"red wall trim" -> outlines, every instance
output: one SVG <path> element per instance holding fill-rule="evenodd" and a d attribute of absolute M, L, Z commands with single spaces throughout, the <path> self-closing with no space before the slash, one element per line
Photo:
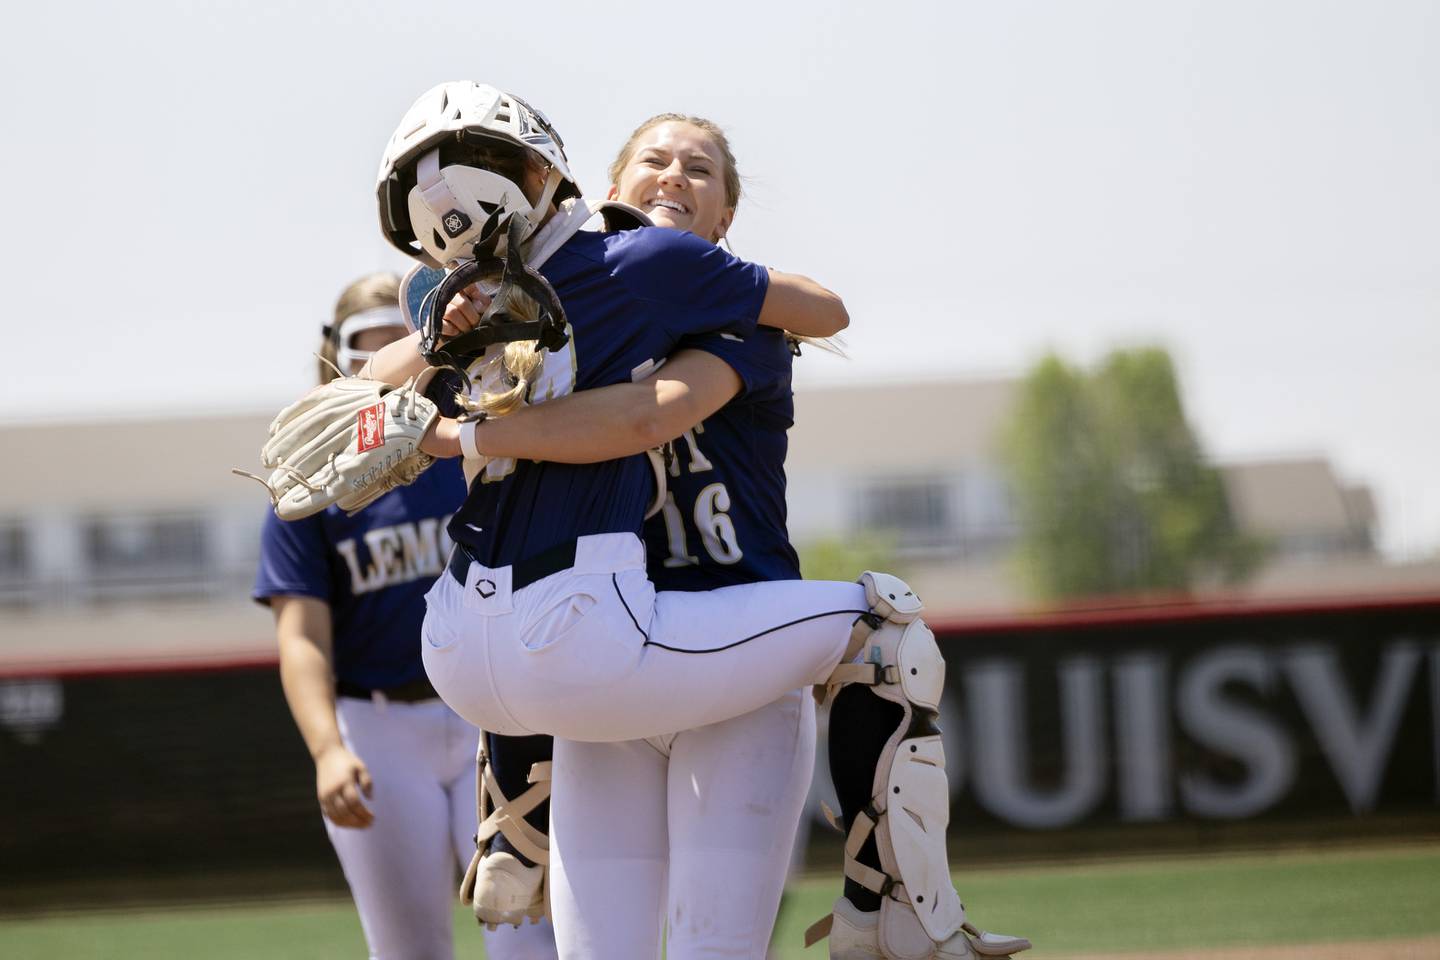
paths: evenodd
<path fill-rule="evenodd" d="M 89 659 L 65 659 L 0 662 L 0 679 L 38 679 L 143 676 L 172 673 L 206 673 L 278 668 L 278 653 L 255 654 L 222 654 L 211 657 L 201 656 L 147 656 L 117 657 L 111 660 Z"/>
<path fill-rule="evenodd" d="M 1102 602 L 1057 609 L 1002 613 L 990 616 L 936 618 L 928 621 L 936 634 L 1015 633 L 1128 626 L 1146 624 L 1172 624 L 1390 612 L 1417 612 L 1440 611 L 1440 594 L 1412 595 L 1386 596 L 1343 596 L 1321 598 L 1258 600 L 1245 598 L 1149 603 L 1121 600 L 1107 604 Z"/>
<path fill-rule="evenodd" d="M 940 618 L 928 621 L 937 634 L 949 636 L 982 633 L 1031 633 L 1045 631 L 1083 630 L 1149 624 L 1171 624 L 1393 612 L 1440 612 L 1440 594 L 1336 597 L 1319 599 L 1271 600 L 1236 599 L 1189 602 L 1148 603 L 1122 600 L 1060 609 Z M 111 659 L 89 658 L 0 661 L 0 680 L 140 676 L 174 673 L 203 673 L 245 670 L 275 670 L 279 656 L 271 652 L 220 653 L 209 655 L 122 656 Z"/>

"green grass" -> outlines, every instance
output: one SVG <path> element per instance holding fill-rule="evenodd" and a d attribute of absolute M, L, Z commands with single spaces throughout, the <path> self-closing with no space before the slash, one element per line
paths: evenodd
<path fill-rule="evenodd" d="M 367 951 L 352 904 L 345 902 L 297 905 L 250 905 L 224 909 L 183 908 L 118 914 L 72 915 L 0 923 L 0 955 L 9 960 L 128 960 L 175 958 L 302 960 L 325 960 L 329 958 L 363 958 Z"/>
<path fill-rule="evenodd" d="M 956 881 L 976 922 L 993 930 L 1030 936 L 1038 946 L 1028 957 L 1040 960 L 1084 952 L 1137 952 L 1207 946 L 1332 942 L 1440 933 L 1440 846 L 1132 861 L 977 871 Z M 227 909 L 189 908 L 94 914 L 74 913 L 37 919 L 0 921 L 0 955 L 9 960 L 182 958 L 305 960 L 364 957 L 363 940 L 352 907 L 346 902 L 242 905 Z M 812 878 L 796 885 L 781 917 L 778 957 L 784 960 L 823 960 L 823 948 L 799 949 L 803 928 L 827 911 L 839 885 L 834 878 Z M 463 911 L 456 910 L 458 957 L 483 958 L 475 923 Z"/>
<path fill-rule="evenodd" d="M 1027 955 L 1035 960 L 1086 952 L 1167 950 L 1203 946 L 1338 942 L 1374 937 L 1416 936 L 1440 932 L 1440 849 L 1432 846 L 1410 850 L 1281 854 L 1130 861 L 975 872 L 954 877 L 973 921 L 989 930 L 1031 937 L 1037 947 Z M 800 885 L 782 917 L 779 944 L 798 943 L 805 927 L 827 909 L 835 888 L 829 883 Z M 781 954 L 787 959 L 807 956 L 802 952 Z"/>

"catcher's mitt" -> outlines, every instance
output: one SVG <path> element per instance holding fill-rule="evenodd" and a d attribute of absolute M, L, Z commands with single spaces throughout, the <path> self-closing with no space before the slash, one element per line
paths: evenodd
<path fill-rule="evenodd" d="M 335 503 L 352 515 L 394 488 L 411 483 L 435 460 L 419 448 L 421 438 L 440 414 L 435 404 L 421 393 L 414 377 L 398 388 L 373 380 L 345 377 L 317 387 L 280 412 L 269 427 L 269 438 L 261 450 L 261 463 L 272 470 L 268 480 L 238 469 L 232 472 L 257 480 L 266 487 L 277 515 L 284 520 L 295 520 L 312 515 Z"/>

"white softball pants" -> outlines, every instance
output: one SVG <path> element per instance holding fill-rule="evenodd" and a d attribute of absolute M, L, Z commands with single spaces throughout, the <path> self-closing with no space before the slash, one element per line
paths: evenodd
<path fill-rule="evenodd" d="M 754 711 L 800 688 L 824 681 L 843 657 L 855 618 L 869 609 L 859 584 L 822 581 L 773 581 L 700 592 L 657 592 L 645 573 L 643 543 L 632 534 L 605 534 L 579 538 L 574 566 L 512 591 L 510 567 L 488 568 L 471 562 L 464 586 L 445 573 L 428 592 L 422 648 L 426 670 L 437 691 L 461 716 L 484 729 L 506 735 L 546 734 L 591 743 L 636 740 L 702 727 Z"/>
<path fill-rule="evenodd" d="M 476 828 L 475 757 L 479 732 L 440 701 L 408 703 L 339 697 L 335 706 L 344 745 L 364 761 L 374 782 L 373 795 L 364 802 L 376 815 L 370 828 L 338 828 L 327 819 L 323 821 L 355 900 L 371 958 L 378 960 L 453 960 L 453 907 L 457 900 L 460 865 L 470 861 Z M 553 960 L 556 954 L 551 927 L 546 923 L 517 930 L 506 926 L 485 936 L 489 960 Z"/>
<path fill-rule="evenodd" d="M 614 743 L 555 740 L 551 810 L 551 903 L 561 957 L 660 960 L 663 928 L 669 928 L 664 951 L 668 960 L 715 958 L 764 960 L 788 870 L 789 856 L 813 772 L 815 737 L 814 702 L 808 690 L 797 690 L 749 714 L 667 737 Z"/>

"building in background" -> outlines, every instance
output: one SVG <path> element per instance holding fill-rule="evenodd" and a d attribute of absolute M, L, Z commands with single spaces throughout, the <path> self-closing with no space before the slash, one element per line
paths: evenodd
<path fill-rule="evenodd" d="M 0 494 L 0 659 L 11 662 L 196 657 L 230 658 L 273 650 L 269 613 L 247 599 L 257 560 L 260 525 L 269 503 L 256 483 L 229 474 L 234 465 L 254 469 L 270 417 L 244 415 L 173 420 L 57 423 L 0 428 L 0 439 L 28 457 L 28 469 L 12 472 Z"/>
<path fill-rule="evenodd" d="M 11 473 L 0 496 L 0 660 L 11 662 L 227 656 L 269 654 L 273 640 L 268 613 L 248 600 L 267 500 L 256 483 L 230 475 L 230 467 L 254 469 L 269 414 L 168 420 L 65 423 L 0 428 L 4 448 L 27 451 L 32 468 Z M 1018 380 L 977 380 L 804 390 L 796 397 L 796 428 L 791 432 L 789 509 L 792 539 L 798 544 L 883 536 L 932 609 L 949 616 L 1015 611 L 1027 604 L 1009 559 L 1018 530 L 995 444 L 1017 391 Z M 1260 536 L 1271 546 L 1266 564 L 1239 592 L 1250 597 L 1300 597 L 1349 593 L 1440 591 L 1440 563 L 1391 565 L 1374 548 L 1377 517 L 1367 489 L 1338 479 L 1323 457 L 1221 465 L 1232 509 L 1242 529 Z"/>
<path fill-rule="evenodd" d="M 1015 379 L 922 382 L 801 391 L 797 396 L 789 459 L 791 535 L 799 545 L 835 537 L 893 543 L 895 560 L 931 607 L 956 615 L 1013 611 L 1028 604 L 1011 557 L 1020 532 L 998 446 L 1022 385 Z M 1398 565 L 1385 562 L 1375 549 L 1378 518 L 1368 488 L 1340 480 L 1322 456 L 1219 464 L 1232 513 L 1240 529 L 1266 544 L 1266 560 L 1252 578 L 1224 595 L 1257 598 L 1299 598 L 1346 593 L 1400 593 L 1440 589 L 1440 563 Z"/>

